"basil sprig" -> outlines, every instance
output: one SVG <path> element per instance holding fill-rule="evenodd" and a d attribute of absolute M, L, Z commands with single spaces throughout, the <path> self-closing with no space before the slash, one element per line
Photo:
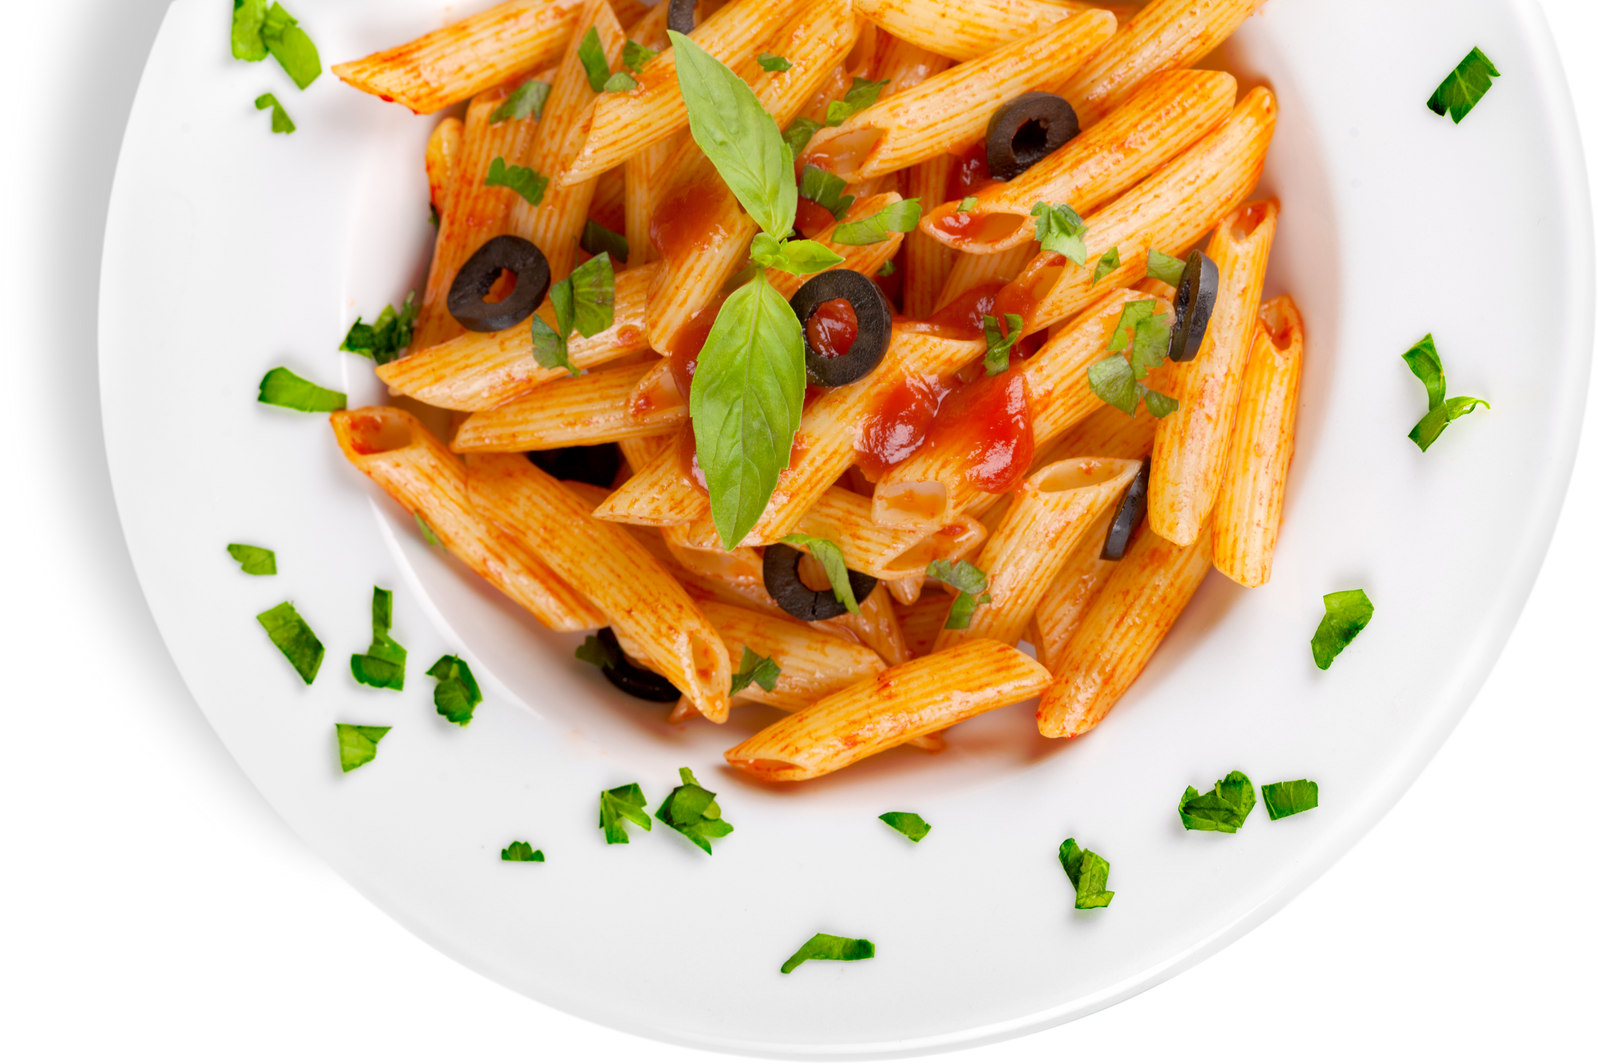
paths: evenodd
<path fill-rule="evenodd" d="M 557 323 L 553 329 L 536 314 L 530 318 L 534 359 L 544 368 L 565 368 L 571 376 L 580 376 L 585 372 L 570 362 L 568 339 L 574 328 L 587 339 L 610 328 L 614 323 L 615 281 L 613 265 L 607 252 L 602 251 L 572 272 L 570 276 L 552 286 L 548 294 Z"/>

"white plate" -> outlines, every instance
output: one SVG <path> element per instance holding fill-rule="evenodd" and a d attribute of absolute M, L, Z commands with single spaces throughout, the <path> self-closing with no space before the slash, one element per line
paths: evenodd
<path fill-rule="evenodd" d="M 576 638 L 550 636 L 418 537 L 410 522 L 343 461 L 322 419 L 256 405 L 255 382 L 278 363 L 350 393 L 352 405 L 383 400 L 367 361 L 335 351 L 349 322 L 405 295 L 430 239 L 421 152 L 431 123 L 323 78 L 302 95 L 271 65 L 234 63 L 212 0 L 179 0 L 167 16 L 133 108 L 113 195 L 101 290 L 102 394 L 111 468 L 131 552 L 161 631 L 197 701 L 255 784 L 311 846 L 396 919 L 461 962 L 536 999 L 627 1031 L 717 1049 L 791 1056 L 883 1056 L 994 1040 L 1070 1020 L 1138 992 L 1222 947 L 1284 905 L 1390 808 L 1457 722 L 1506 640 L 1549 541 L 1573 458 L 1592 341 L 1593 237 L 1577 137 L 1556 54 L 1534 4 L 1496 0 L 1272 0 L 1229 46 L 1228 66 L 1278 90 L 1282 118 L 1264 184 L 1285 207 L 1270 287 L 1299 299 L 1310 337 L 1298 446 L 1273 584 L 1247 593 L 1213 574 L 1141 680 L 1096 733 L 1071 744 L 1040 741 L 1024 706 L 962 725 L 942 757 L 907 750 L 790 791 L 754 787 L 725 768 L 719 753 L 765 720 L 745 712 L 727 726 L 664 727 L 659 709 L 623 699 L 571 655 Z M 607 848 L 595 826 L 598 790 L 637 780 L 655 806 L 683 764 L 717 792 L 734 831 L 708 858 L 666 828 Z M 1259 809 L 1237 837 L 1183 832 L 1174 809 L 1180 793 L 1239 767 L 1259 783 L 1307 776 L 1321 783 L 1322 808 L 1275 824 Z M 432 0 L 341 0 L 300 13 L 330 64 L 440 25 Z M 1427 331 L 1436 334 L 1453 392 L 1491 400 L 1422 456 L 1406 438 L 1425 401 L 1398 355 Z M 402 695 L 357 687 L 343 657 L 366 649 L 372 584 L 396 590 L 396 637 L 410 649 L 410 685 Z M 1307 646 L 1325 591 L 1367 588 L 1376 620 L 1326 674 L 1314 669 Z M 264 637 L 253 615 L 291 598 L 329 647 L 319 682 L 305 689 Z M 1462 126 L 1434 117 L 1423 104 L 1438 81 L 1476 44 L 1504 74 Z M 488 697 L 466 730 L 436 717 L 424 668 L 443 652 L 464 653 Z M 1111 860 L 1112 908 L 1077 914 L 1054 852 L 1068 834 Z M 781 961 L 816 930 L 873 938 L 876 960 L 777 973 Z M 374 763 L 343 777 L 334 753 L 333 722 L 393 725 Z M 280 576 L 245 578 L 221 549 L 235 539 L 276 549 Z M 914 847 L 874 819 L 895 808 L 921 812 L 934 831 Z M 300 132 L 274 137 L 251 101 L 269 88 L 284 101 Z M 545 850 L 546 865 L 502 864 L 497 851 L 516 838 Z"/>

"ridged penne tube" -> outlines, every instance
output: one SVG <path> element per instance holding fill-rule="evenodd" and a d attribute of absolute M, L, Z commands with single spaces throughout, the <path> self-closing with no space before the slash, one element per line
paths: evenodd
<path fill-rule="evenodd" d="M 1003 285 L 1015 280 L 1038 249 L 1036 243 L 1029 242 L 994 254 L 957 253 L 943 287 L 936 300 L 936 309 L 941 309 L 965 293 L 980 286 L 994 284 Z M 916 236 L 925 236 L 918 231 Z"/>
<path fill-rule="evenodd" d="M 1177 409 L 1161 421 L 1156 432 L 1148 504 L 1148 524 L 1159 535 L 1182 546 L 1192 543 L 1200 534 L 1215 503 L 1228 458 L 1230 436 L 1257 323 L 1267 261 L 1276 230 L 1279 205 L 1273 200 L 1244 206 L 1219 222 L 1207 250 L 1219 269 L 1219 289 L 1202 346 L 1193 361 L 1177 365 L 1174 375 Z"/>
<path fill-rule="evenodd" d="M 1141 406 L 1135 416 L 1129 417 L 1116 408 L 1105 405 L 1066 431 L 1046 450 L 1039 448 L 1033 469 L 1072 457 L 1093 456 L 1141 460 L 1151 454 L 1158 421 Z M 1163 390 L 1152 375 L 1145 383 L 1156 390 Z M 1160 380 L 1170 379 L 1168 374 Z"/>
<path fill-rule="evenodd" d="M 430 201 L 436 213 L 441 210 L 447 201 L 448 191 L 459 163 L 463 126 L 462 121 L 458 117 L 450 116 L 442 120 L 435 128 L 429 139 L 425 157 L 430 193 Z"/>
<path fill-rule="evenodd" d="M 578 115 L 596 96 L 577 51 L 589 28 L 596 30 L 608 68 L 619 69 L 626 37 L 606 0 L 589 0 L 582 11 L 559 65 L 531 148 L 532 167 L 547 177 L 556 162 L 577 147 L 567 145 L 582 135 L 575 122 Z M 568 277 L 575 262 L 578 240 L 588 216 L 598 181 L 598 174 L 594 179 L 565 185 L 549 184 L 536 206 L 518 197 L 512 210 L 509 231 L 532 242 L 545 254 L 553 282 Z"/>
<path fill-rule="evenodd" d="M 542 558 L 604 613 L 615 631 L 640 647 L 651 663 L 709 719 L 718 723 L 726 721 L 731 671 L 724 644 L 693 600 L 644 547 L 615 525 L 594 520 L 582 499 L 520 455 L 471 455 L 467 460 L 467 480 L 473 506 L 487 519 L 534 546 Z"/>
<path fill-rule="evenodd" d="M 795 531 L 805 535 L 827 539 L 839 545 L 848 567 L 889 582 L 917 577 L 935 560 L 951 561 L 973 554 L 988 536 L 984 524 L 967 515 L 959 514 L 947 524 L 928 533 L 887 528 L 871 520 L 871 499 L 839 487 L 828 488 L 797 524 Z"/>
<path fill-rule="evenodd" d="M 628 266 L 636 267 L 655 261 L 659 258 L 650 235 L 650 222 L 653 210 L 653 204 L 658 192 L 658 172 L 666 156 L 672 150 L 672 142 L 668 140 L 641 150 L 624 162 L 625 233 L 629 246 Z"/>
<path fill-rule="evenodd" d="M 893 667 L 876 677 L 851 686 L 773 724 L 724 753 L 728 763 L 764 782 L 798 781 L 820 777 L 915 738 L 950 727 L 979 714 L 1029 699 L 1049 686 L 1050 674 L 1036 661 L 1007 646 L 987 640 L 972 640 L 938 653 Z"/>
<path fill-rule="evenodd" d="M 655 435 L 671 430 L 688 421 L 686 407 L 666 408 L 635 414 L 628 400 L 638 382 L 653 366 L 637 364 L 556 380 L 500 407 L 471 414 L 460 426 L 450 447 L 459 453 L 478 452 L 515 453 L 571 446 L 584 446 Z"/>
<path fill-rule="evenodd" d="M 704 221 L 687 240 L 677 243 L 657 238 L 656 245 L 662 260 L 650 289 L 647 314 L 647 334 L 652 348 L 669 356 L 683 327 L 718 295 L 728 280 L 748 261 L 748 248 L 759 227 L 740 207 L 735 198 L 705 160 L 704 165 L 706 180 L 681 190 L 683 194 L 715 199 L 715 207 L 695 215 Z M 670 211 L 672 193 L 668 191 L 656 210 Z"/>
<path fill-rule="evenodd" d="M 1107 349 L 1126 304 L 1148 297 L 1122 289 L 1105 294 L 1098 303 L 1075 319 L 1031 358 L 1020 363 L 1020 373 L 1025 377 L 1035 450 L 1040 453 L 1071 426 L 1104 406 L 1088 385 L 1088 369 L 1107 355 Z M 969 509 L 983 507 L 991 498 L 975 479 L 977 472 L 968 435 L 955 429 L 935 435 L 914 454 L 881 475 L 872 496 L 872 521 L 887 528 L 930 530 L 947 525 Z M 1170 305 L 1158 300 L 1157 313 L 1170 314 Z M 1091 452 L 1063 457 L 1098 456 Z"/>
<path fill-rule="evenodd" d="M 1117 36 L 1086 63 L 1059 91 L 1073 106 L 1084 129 L 1097 122 L 1134 92 L 1141 83 L 1156 73 L 1191 65 L 1211 52 L 1235 31 L 1266 0 L 1154 0 L 1134 15 Z"/>
<path fill-rule="evenodd" d="M 880 583 L 865 599 L 859 602 L 860 610 L 858 614 L 845 614 L 827 623 L 847 630 L 874 652 L 888 665 L 897 665 L 909 660 L 910 654 L 885 584 Z"/>
<path fill-rule="evenodd" d="M 664 448 L 670 444 L 674 434 L 662 434 L 662 435 L 640 438 L 629 438 L 617 442 L 622 452 L 629 470 L 635 471 L 651 460 Z"/>
<path fill-rule="evenodd" d="M 1047 0 L 855 0 L 855 11 L 892 34 L 932 52 L 959 61 L 981 57 L 1024 38 L 1034 36 L 1060 21 L 1094 6 L 1070 0 L 1051 2 Z"/>
<path fill-rule="evenodd" d="M 1073 738 L 1095 727 L 1139 676 L 1199 586 L 1210 566 L 1210 539 L 1207 535 L 1185 548 L 1161 539 L 1147 527 L 1141 530 L 1079 623 L 1060 657 L 1055 680 L 1044 695 L 1037 713 L 1040 733 L 1048 738 Z"/>
<path fill-rule="evenodd" d="M 1021 639 L 1043 593 L 1077 545 L 1105 511 L 1116 505 L 1139 471 L 1140 462 L 1089 457 L 1068 460 L 1045 468 L 1025 481 L 974 564 L 987 575 L 991 602 L 977 605 L 966 629 L 945 628 L 939 635 L 934 649 L 940 650 L 967 640 L 988 639 L 1012 645 Z"/>
<path fill-rule="evenodd" d="M 599 223 L 612 232 L 624 234 L 626 225 L 625 208 L 625 173 L 622 165 L 602 173 L 595 183 L 594 190 L 588 213 L 588 218 Z M 619 269 L 624 263 L 617 259 L 616 265 Z"/>
<path fill-rule="evenodd" d="M 895 192 L 885 192 L 859 198 L 846 210 L 844 218 L 820 230 L 814 238 L 842 257 L 845 261 L 832 268 L 852 270 L 871 277 L 896 255 L 905 234 L 890 232 L 885 239 L 876 243 L 863 245 L 845 245 L 832 243 L 831 239 L 839 225 L 873 216 L 902 198 Z M 812 274 L 802 277 L 781 271 L 768 271 L 767 277 L 774 288 L 786 299 L 790 299 Z"/>
<path fill-rule="evenodd" d="M 693 444 L 691 427 L 686 427 L 672 436 L 671 442 L 620 486 L 594 514 L 598 519 L 629 524 L 653 526 L 688 525 L 710 514 L 708 496 L 691 484 L 684 472 L 682 452 Z"/>
<path fill-rule="evenodd" d="M 1079 267 L 1049 250 L 1040 252 L 1014 282 L 1001 291 L 994 311 L 1021 314 L 1030 333 L 1071 316 L 1107 289 L 1131 286 L 1145 278 L 1150 247 L 1172 255 L 1186 250 L 1221 219 L 1243 202 L 1257 183 L 1275 126 L 1277 107 L 1273 93 L 1262 87 L 1249 91 L 1222 125 L 1141 183 L 1088 218 L 1086 267 Z M 1122 265 L 1093 284 L 1094 265 L 1109 249 L 1117 247 Z"/>
<path fill-rule="evenodd" d="M 985 256 L 1026 245 L 1034 238 L 1035 220 L 1030 213 L 1036 202 L 1066 203 L 1084 215 L 1138 183 L 1215 128 L 1235 108 L 1237 83 L 1230 74 L 1214 71 L 1172 71 L 1154 76 L 1104 119 L 1012 181 L 994 183 L 976 194 L 976 205 L 962 212 L 957 201 L 944 202 L 922 214 L 920 231 L 956 249 Z"/>
<path fill-rule="evenodd" d="M 563 367 L 543 368 L 534 357 L 530 325 L 526 323 L 494 333 L 464 333 L 444 343 L 425 348 L 414 347 L 410 355 L 377 368 L 376 374 L 392 391 L 444 409 L 470 411 L 490 409 L 544 384 L 569 375 Z M 588 339 L 575 332 L 568 341 L 568 357 L 578 369 L 588 369 L 650 350 L 644 330 L 648 288 L 659 266 L 654 264 L 617 272 L 613 326 Z M 537 313 L 553 327 L 553 306 L 547 299 Z"/>
<path fill-rule="evenodd" d="M 832 635 L 795 620 L 786 620 L 720 603 L 700 603 L 701 610 L 720 635 L 731 661 L 738 664 L 746 647 L 758 655 L 773 660 L 780 669 L 773 691 L 767 692 L 757 684 L 749 684 L 738 693 L 739 698 L 793 712 L 863 680 L 870 679 L 888 667 L 875 651 L 845 638 Z"/>
<path fill-rule="evenodd" d="M 687 110 L 677 84 L 674 50 L 669 48 L 645 65 L 636 77 L 637 87 L 631 91 L 604 93 L 578 118 L 579 125 L 587 130 L 579 149 L 562 161 L 556 181 L 565 185 L 594 178 L 643 148 L 662 140 L 688 125 Z M 689 36 L 709 54 L 735 70 L 755 57 L 766 41 L 795 12 L 799 0 L 735 0 L 698 25 Z"/>
<path fill-rule="evenodd" d="M 762 608 L 780 614 L 781 610 L 765 591 L 762 557 L 753 548 L 736 548 L 731 552 L 721 550 L 718 545 L 707 545 L 695 535 L 690 526 L 679 525 L 662 527 L 661 534 L 668 551 L 681 567 L 697 575 L 735 589 L 743 600 L 758 603 Z"/>
<path fill-rule="evenodd" d="M 905 236 L 906 252 L 904 258 L 903 307 L 906 317 L 922 320 L 930 317 L 940 305 L 939 297 L 956 257 L 956 251 L 918 230 Z M 905 197 L 918 199 L 923 205 L 939 204 L 945 198 L 954 164 L 953 156 L 941 154 L 908 168 L 905 186 Z"/>
<path fill-rule="evenodd" d="M 332 67 L 333 73 L 347 84 L 384 100 L 401 103 L 417 113 L 431 114 L 550 63 L 565 46 L 583 6 L 582 0 L 511 0 L 394 48 Z"/>
<path fill-rule="evenodd" d="M 1231 440 L 1229 466 L 1213 514 L 1213 551 L 1215 568 L 1246 587 L 1261 587 L 1270 580 L 1272 559 L 1282 517 L 1287 474 L 1292 459 L 1304 344 L 1303 322 L 1292 299 L 1284 295 L 1264 305 L 1245 373 Z"/>
<path fill-rule="evenodd" d="M 1118 563 L 1101 558 L 1109 526 L 1116 513 L 1113 507 L 1106 510 L 1077 543 L 1036 603 L 1029 637 L 1041 662 L 1055 675 L 1059 675 L 1065 647 Z"/>
<path fill-rule="evenodd" d="M 891 596 L 895 602 L 905 606 L 914 605 L 920 598 L 926 579 L 924 573 L 885 582 Z"/>
<path fill-rule="evenodd" d="M 578 631 L 604 625 L 604 615 L 529 547 L 481 518 L 469 501 L 465 466 L 411 414 L 394 408 L 372 407 L 335 412 L 330 419 L 338 444 L 348 460 L 406 509 L 423 519 L 453 556 L 533 615 L 544 626 L 561 631 Z"/>
<path fill-rule="evenodd" d="M 923 657 L 930 653 L 946 621 L 953 596 L 942 593 L 941 585 L 934 585 L 938 590 L 929 590 L 921 594 L 911 603 L 897 605 L 896 612 L 906 642 L 912 657 Z"/>
<path fill-rule="evenodd" d="M 908 90 L 896 93 L 853 115 L 837 127 L 818 132 L 800 158 L 834 172 L 851 183 L 887 174 L 980 139 L 996 107 L 1031 89 L 1052 89 L 1064 81 L 1115 32 L 1116 20 L 1108 11 L 1087 10 L 997 51 L 945 71 Z"/>

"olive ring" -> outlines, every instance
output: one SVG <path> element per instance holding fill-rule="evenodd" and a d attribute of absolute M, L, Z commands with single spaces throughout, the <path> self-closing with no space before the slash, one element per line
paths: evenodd
<path fill-rule="evenodd" d="M 791 307 L 803 327 L 823 303 L 840 298 L 849 303 L 856 316 L 857 330 L 855 340 L 844 354 L 829 358 L 812 347 L 806 329 L 805 352 L 807 374 L 812 382 L 822 387 L 838 387 L 863 379 L 880 364 L 890 344 L 892 335 L 892 309 L 884 294 L 870 278 L 854 270 L 834 269 L 816 275 L 801 285 L 792 298 Z"/>
<path fill-rule="evenodd" d="M 666 703 L 677 701 L 681 693 L 669 680 L 651 671 L 632 664 L 626 660 L 613 629 L 608 627 L 599 630 L 596 635 L 599 643 L 610 651 L 610 655 L 618 664 L 611 666 L 601 666 L 601 672 L 610 683 L 628 695 L 651 702 Z"/>
<path fill-rule="evenodd" d="M 514 327 L 529 318 L 545 298 L 552 280 L 547 259 L 538 247 L 526 239 L 508 234 L 495 237 L 481 246 L 459 270 L 448 292 L 447 309 L 463 329 L 473 332 L 497 332 Z M 503 270 L 515 276 L 515 287 L 509 295 L 497 304 L 485 301 Z"/>
<path fill-rule="evenodd" d="M 803 552 L 787 544 L 777 543 L 765 547 L 763 562 L 763 579 L 766 591 L 785 612 L 803 622 L 832 619 L 846 612 L 846 606 L 839 601 L 832 590 L 816 591 L 805 585 L 799 577 L 798 568 Z M 874 591 L 878 582 L 875 577 L 849 569 L 848 573 L 850 588 L 857 602 L 862 602 Z"/>
<path fill-rule="evenodd" d="M 1078 118 L 1070 103 L 1058 95 L 1034 90 L 1003 104 L 990 119 L 986 135 L 987 161 L 990 175 L 997 180 L 1008 181 L 1018 176 L 1077 136 L 1081 130 Z"/>

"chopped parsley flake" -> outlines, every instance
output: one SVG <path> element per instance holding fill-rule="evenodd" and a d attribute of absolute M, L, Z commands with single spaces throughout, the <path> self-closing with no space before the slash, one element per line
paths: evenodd
<path fill-rule="evenodd" d="M 552 88 L 549 83 L 536 80 L 528 80 L 512 92 L 488 117 L 491 125 L 513 120 L 521 120 L 531 116 L 541 121 L 544 108 Z"/>
<path fill-rule="evenodd" d="M 1088 230 L 1084 221 L 1068 204 L 1060 203 L 1052 205 L 1039 201 L 1030 211 L 1035 220 L 1035 237 L 1046 251 L 1061 255 L 1080 266 L 1085 266 L 1087 252 L 1085 237 Z"/>
<path fill-rule="evenodd" d="M 434 700 L 437 713 L 449 721 L 463 727 L 471 722 L 475 709 L 483 700 L 481 692 L 466 662 L 459 657 L 448 655 L 441 657 L 426 673 L 438 681 L 434 691 Z"/>
<path fill-rule="evenodd" d="M 264 93 L 254 101 L 255 109 L 260 110 L 271 109 L 271 131 L 275 134 L 292 134 L 297 128 L 273 93 Z"/>
<path fill-rule="evenodd" d="M 510 846 L 501 850 L 501 861 L 509 862 L 544 863 L 545 857 L 542 851 L 533 849 L 530 844 L 524 841 L 513 841 Z"/>
<path fill-rule="evenodd" d="M 1313 781 L 1301 779 L 1263 785 L 1261 791 L 1270 820 L 1274 821 L 1318 807 L 1318 784 Z"/>
<path fill-rule="evenodd" d="M 988 590 L 988 576 L 966 559 L 951 565 L 948 561 L 940 559 L 927 566 L 926 573 L 927 578 L 940 581 L 956 589 L 957 594 L 950 608 L 950 613 L 945 625 L 946 630 L 963 630 L 969 628 L 974 611 L 979 605 L 991 603 L 992 597 Z"/>
<path fill-rule="evenodd" d="M 1323 598 L 1325 614 L 1312 639 L 1312 652 L 1317 667 L 1325 671 L 1334 660 L 1371 621 L 1374 611 L 1373 604 L 1362 589 L 1326 594 Z"/>
<path fill-rule="evenodd" d="M 315 680 L 324 654 L 324 646 L 306 622 L 300 617 L 292 603 L 285 602 L 258 615 L 257 619 L 273 642 L 308 686 Z"/>
<path fill-rule="evenodd" d="M 536 206 L 540 204 L 549 182 L 547 177 L 529 168 L 507 164 L 502 156 L 492 160 L 484 182 L 485 187 L 502 187 L 511 189 L 531 205 Z"/>
<path fill-rule="evenodd" d="M 1001 330 L 999 319 L 992 315 L 983 314 L 984 332 L 987 348 L 984 361 L 986 376 L 995 376 L 1008 370 L 1011 348 L 1022 338 L 1023 320 L 1019 314 L 1007 313 L 1003 315 L 1005 328 Z"/>
<path fill-rule="evenodd" d="M 1095 266 L 1090 287 L 1094 286 L 1122 265 L 1118 247 L 1113 247 L 1103 255 Z"/>
<path fill-rule="evenodd" d="M 377 754 L 377 745 L 392 728 L 386 727 L 363 726 L 348 724 L 335 724 L 342 772 L 347 773 L 372 761 Z"/>
<path fill-rule="evenodd" d="M 380 366 L 392 361 L 411 343 L 420 310 L 414 291 L 408 294 L 398 313 L 391 305 L 386 306 L 373 324 L 367 326 L 359 316 L 338 349 L 372 358 Z"/>
<path fill-rule="evenodd" d="M 235 543 L 227 545 L 227 552 L 238 563 L 245 574 L 255 576 L 265 576 L 276 575 L 277 571 L 274 552 L 268 549 L 249 545 Z"/>
<path fill-rule="evenodd" d="M 646 798 L 637 782 L 600 792 L 599 826 L 603 831 L 608 845 L 628 844 L 630 841 L 625 822 L 631 822 L 647 831 L 652 830 L 652 822 L 645 809 Z"/>
<path fill-rule="evenodd" d="M 891 233 L 909 233 L 915 230 L 921 216 L 921 206 L 918 199 L 896 201 L 870 217 L 855 221 L 842 223 L 835 227 L 831 240 L 833 244 L 856 246 L 879 243 L 889 239 Z"/>
<path fill-rule="evenodd" d="M 611 72 L 596 28 L 591 25 L 579 43 L 577 55 L 593 91 L 600 92 L 604 91 Z"/>
<path fill-rule="evenodd" d="M 827 539 L 795 533 L 784 537 L 782 542 L 798 547 L 808 547 L 812 557 L 820 564 L 827 576 L 835 597 L 852 614 L 860 614 L 860 608 L 849 579 L 849 571 L 841 548 Z"/>
<path fill-rule="evenodd" d="M 931 828 L 924 819 L 915 813 L 903 812 L 887 812 L 877 818 L 915 843 L 920 841 L 930 832 Z"/>
<path fill-rule="evenodd" d="M 345 393 L 323 388 L 301 377 L 284 367 L 277 367 L 267 373 L 260 383 L 258 401 L 264 404 L 305 412 L 330 412 L 345 409 L 347 402 Z"/>
<path fill-rule="evenodd" d="M 319 77 L 322 69 L 317 49 L 307 34 L 279 3 L 273 3 L 266 13 L 261 25 L 260 36 L 266 48 L 300 89 L 304 90 Z"/>
<path fill-rule="evenodd" d="M 758 55 L 757 60 L 762 69 L 768 72 L 777 73 L 789 70 L 794 65 L 784 57 L 770 53 L 763 52 Z"/>
<path fill-rule="evenodd" d="M 855 200 L 855 196 L 843 194 L 847 184 L 842 178 L 822 168 L 807 164 L 802 170 L 798 191 L 799 196 L 810 200 L 832 213 L 835 219 L 841 219 Z"/>
<path fill-rule="evenodd" d="M 582 250 L 593 256 L 603 253 L 608 255 L 613 262 L 625 263 L 628 259 L 630 250 L 626 237 L 609 229 L 596 221 L 590 219 L 585 222 L 584 228 L 579 240 L 579 245 Z"/>
<path fill-rule="evenodd" d="M 1488 57 L 1478 48 L 1474 48 L 1445 79 L 1429 99 L 1427 105 L 1436 115 L 1449 115 L 1457 126 L 1476 106 L 1491 88 L 1493 82 L 1500 74 Z"/>
<path fill-rule="evenodd" d="M 721 811 L 713 793 L 700 786 L 688 767 L 679 769 L 682 784 L 675 788 L 655 813 L 657 819 L 682 834 L 707 854 L 712 854 L 711 839 L 724 837 L 733 832 L 733 827 L 721 818 Z"/>
<path fill-rule="evenodd" d="M 636 73 L 641 72 L 643 66 L 656 57 L 659 53 L 636 42 L 629 39 L 624 46 L 622 58 L 624 66 Z"/>
<path fill-rule="evenodd" d="M 1108 346 L 1111 356 L 1089 367 L 1088 385 L 1101 400 L 1130 416 L 1135 415 L 1138 403 L 1142 401 L 1154 417 L 1161 418 L 1177 409 L 1177 400 L 1148 388 L 1140 382 L 1164 361 L 1169 348 L 1171 325 L 1168 316 L 1154 314 L 1157 305 L 1153 299 L 1126 303 Z"/>
<path fill-rule="evenodd" d="M 392 592 L 374 586 L 372 602 L 372 641 L 366 655 L 352 655 L 350 660 L 352 675 L 358 683 L 380 689 L 403 690 L 407 650 L 390 637 L 389 633 L 392 622 Z"/>
<path fill-rule="evenodd" d="M 1178 286 L 1186 269 L 1186 261 L 1165 254 L 1155 249 L 1149 249 L 1146 273 L 1147 278 L 1157 279 L 1173 287 Z"/>
<path fill-rule="evenodd" d="M 1233 771 L 1217 783 L 1214 789 L 1201 795 L 1191 786 L 1187 787 L 1179 804 L 1179 815 L 1186 830 L 1216 831 L 1224 833 L 1235 833 L 1244 823 L 1255 804 L 1255 796 L 1252 783 L 1246 775 L 1239 771 Z"/>
<path fill-rule="evenodd" d="M 875 952 L 874 944 L 868 940 L 847 938 L 821 933 L 817 933 L 795 952 L 781 967 L 782 974 L 790 974 L 803 963 L 812 960 L 854 961 L 874 958 Z"/>
<path fill-rule="evenodd" d="M 1412 372 L 1426 387 L 1428 402 L 1428 412 L 1413 428 L 1408 437 L 1425 453 L 1451 422 L 1473 411 L 1479 406 L 1491 408 L 1484 400 L 1470 397 L 1446 398 L 1446 381 L 1440 357 L 1430 333 L 1402 356 Z"/>
<path fill-rule="evenodd" d="M 1109 905 L 1115 893 L 1106 889 L 1110 864 L 1093 851 L 1085 851 L 1079 847 L 1074 838 L 1068 838 L 1060 847 L 1058 857 L 1076 894 L 1075 908 L 1081 910 L 1103 908 Z"/>
<path fill-rule="evenodd" d="M 745 645 L 738 672 L 733 675 L 729 695 L 734 695 L 752 684 L 756 684 L 769 693 L 775 689 L 781 670 L 773 659 L 760 656 Z"/>

